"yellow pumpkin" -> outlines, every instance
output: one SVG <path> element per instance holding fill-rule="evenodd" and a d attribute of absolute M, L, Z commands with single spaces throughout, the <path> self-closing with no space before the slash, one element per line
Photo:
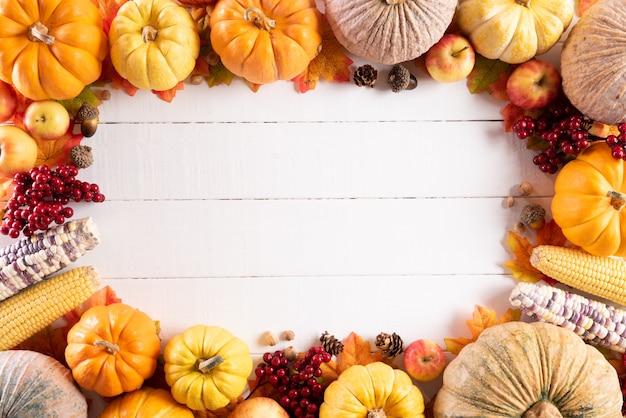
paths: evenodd
<path fill-rule="evenodd" d="M 568 240 L 592 254 L 604 256 L 614 255 L 622 257 L 626 256 L 626 190 L 626 161 L 613 158 L 610 148 L 604 142 L 598 142 L 585 149 L 576 159 L 567 163 L 557 175 L 555 182 L 555 193 L 551 206 L 553 218 Z"/>
<path fill-rule="evenodd" d="M 171 388 L 174 399 L 194 410 L 215 410 L 225 406 L 242 394 L 245 388 L 253 366 L 253 362 L 247 344 L 242 340 L 234 336 L 227 330 L 218 326 L 196 325 L 186 329 L 183 333 L 175 336 L 168 342 L 164 350 L 164 366 L 166 382 Z"/>
<path fill-rule="evenodd" d="M 144 380 L 152 376 L 156 369 L 157 359 L 160 353 L 160 340 L 155 322 L 146 314 L 123 303 L 118 303 L 105 306 L 94 306 L 83 313 L 79 321 L 68 331 L 65 358 L 75 380 L 82 387 L 107 397 L 116 396 L 124 392 L 134 391 L 142 386 Z"/>
<path fill-rule="evenodd" d="M 413 383 L 408 374 L 401 370 L 395 369 L 383 362 L 375 362 L 365 365 L 353 365 L 341 373 L 338 378 L 327 387 L 324 393 L 324 401 L 320 407 L 319 418 L 367 418 L 374 417 L 381 418 L 388 417 L 419 418 L 424 417 L 424 400 L 420 391 Z"/>
<path fill-rule="evenodd" d="M 450 361 L 443 374 L 443 384 L 436 396 L 433 408 L 435 418 L 522 417 L 529 418 L 584 417 L 621 418 L 622 397 L 619 379 L 615 369 L 594 346 L 587 345 L 574 331 L 543 322 L 526 323 L 516 321 L 494 326 L 483 331 L 475 342 L 464 347 L 456 358 Z"/>
<path fill-rule="evenodd" d="M 128 393 L 116 398 L 110 403 L 106 407 L 97 418 L 116 418 L 120 417 L 131 418 L 194 418 L 193 412 L 185 406 L 176 402 L 169 391 L 165 389 L 146 387 Z"/>
<path fill-rule="evenodd" d="M 107 55 L 107 39 L 102 27 L 102 18 L 97 7 L 88 0 L 0 0 L 0 79 L 12 85 L 22 94 L 31 100 L 44 100 L 49 98 L 63 100 L 76 97 L 85 86 L 97 80 L 100 76 L 102 68 L 102 61 Z"/>
<path fill-rule="evenodd" d="M 190 75 L 194 68 L 199 53 L 200 41 L 195 23 L 186 9 L 171 0 L 130 0 L 122 5 L 111 23 L 109 34 L 110 53 L 112 64 L 118 73 L 136 87 L 140 89 L 162 91 L 171 89 Z"/>
<path fill-rule="evenodd" d="M 219 0 L 212 12 L 210 20 L 210 38 L 212 46 L 226 68 L 234 74 L 256 84 L 264 84 L 280 80 L 290 80 L 305 71 L 310 62 L 318 53 L 321 47 L 321 15 L 316 6 L 315 0 Z"/>
<path fill-rule="evenodd" d="M 536 56 L 545 53 L 553 47 L 570 24 L 574 15 L 574 3 L 570 0 L 459 0 L 456 16 L 459 28 L 467 35 L 478 53 L 490 59 L 496 59 L 513 64 L 525 62 Z"/>

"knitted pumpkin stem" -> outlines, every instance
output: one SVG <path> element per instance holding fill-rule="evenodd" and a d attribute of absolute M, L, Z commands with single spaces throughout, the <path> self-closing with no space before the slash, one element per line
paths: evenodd
<path fill-rule="evenodd" d="M 49 28 L 39 21 L 37 21 L 29 27 L 27 32 L 27 36 L 30 41 L 37 42 L 43 42 L 48 45 L 52 45 L 55 41 L 55 37 L 48 34 Z"/>
<path fill-rule="evenodd" d="M 103 340 L 98 340 L 94 342 L 94 346 L 99 347 L 104 347 L 107 354 L 113 355 L 117 354 L 120 350 L 120 347 L 116 344 Z"/>
<path fill-rule="evenodd" d="M 613 190 L 612 190 L 608 192 L 606 196 L 610 198 L 610 204 L 614 209 L 618 211 L 622 209 L 626 204 L 626 195 L 623 193 Z"/>
<path fill-rule="evenodd" d="M 246 21 L 250 21 L 256 26 L 260 29 L 266 30 L 268 31 L 276 27 L 276 21 L 266 16 L 263 11 L 254 7 L 252 7 L 245 10 L 244 17 Z"/>
<path fill-rule="evenodd" d="M 545 400 L 541 400 L 532 405 L 522 416 L 522 418 L 562 418 L 563 416 L 560 412 L 558 408 L 552 403 Z"/>
<path fill-rule="evenodd" d="M 198 359 L 196 363 L 196 368 L 204 374 L 210 373 L 213 369 L 224 362 L 224 358 L 219 355 L 206 359 Z"/>
<path fill-rule="evenodd" d="M 383 408 L 374 408 L 376 409 L 372 409 L 367 412 L 367 418 L 386 418 L 387 416 Z"/>

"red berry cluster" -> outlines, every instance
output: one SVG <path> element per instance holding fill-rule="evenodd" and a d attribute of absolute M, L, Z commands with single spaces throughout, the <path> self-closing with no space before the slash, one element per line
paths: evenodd
<path fill-rule="evenodd" d="M 267 381 L 279 392 L 280 396 L 279 402 L 290 415 L 297 418 L 318 418 L 319 408 L 323 400 L 323 387 L 321 383 L 323 381 L 321 364 L 330 362 L 332 356 L 320 346 L 310 348 L 302 358 L 291 362 L 280 349 L 272 353 L 264 353 L 262 362 L 256 367 L 255 373 L 260 382 Z"/>
<path fill-rule="evenodd" d="M 97 184 L 85 182 L 76 179 L 78 168 L 70 164 L 61 164 L 53 168 L 43 165 L 33 168 L 27 172 L 17 173 L 14 177 L 14 191 L 8 203 L 0 228 L 0 233 L 18 239 L 20 232 L 27 236 L 32 236 L 37 230 L 47 230 L 51 223 L 62 224 L 69 218 L 73 216 L 73 209 L 67 205 L 71 201 L 78 202 L 82 201 L 103 202 L 105 197 L 100 191 Z"/>
<path fill-rule="evenodd" d="M 619 135 L 609 135 L 606 139 L 606 144 L 610 147 L 612 152 L 612 156 L 616 159 L 621 159 L 626 160 L 626 122 L 618 124 Z"/>

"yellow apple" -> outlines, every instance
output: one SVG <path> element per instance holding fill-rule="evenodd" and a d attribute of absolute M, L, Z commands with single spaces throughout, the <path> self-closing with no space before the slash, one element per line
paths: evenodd
<path fill-rule="evenodd" d="M 17 96 L 15 91 L 12 86 L 7 83 L 0 81 L 0 123 L 4 123 L 13 117 L 17 107 Z"/>
<path fill-rule="evenodd" d="M 11 125 L 0 125 L 0 176 L 5 177 L 13 177 L 16 173 L 25 172 L 33 168 L 36 162 L 38 154 L 38 147 L 36 141 L 24 130 L 18 127 Z"/>
<path fill-rule="evenodd" d="M 254 397 L 246 400 L 241 403 L 230 413 L 229 418 L 289 418 L 289 414 L 284 410 L 278 402 L 271 398 L 265 397 Z"/>
<path fill-rule="evenodd" d="M 468 76 L 474 67 L 475 63 L 475 52 L 469 40 L 462 36 L 457 34 L 446 34 L 434 45 L 426 52 L 425 59 L 425 64 L 427 71 L 433 79 L 442 82 L 455 82 L 463 79 Z"/>
<path fill-rule="evenodd" d="M 526 110 L 539 109 L 545 107 L 558 97 L 561 90 L 561 77 L 556 67 L 549 62 L 542 60 L 532 59 L 521 64 L 513 70 L 508 79 L 506 85 L 506 91 L 511 103 L 520 108 Z"/>
<path fill-rule="evenodd" d="M 57 139 L 66 133 L 70 125 L 70 117 L 68 112 L 62 104 L 53 100 L 44 100 L 40 101 L 35 101 L 28 105 L 24 114 L 24 125 L 26 129 L 32 137 L 38 140 L 52 140 Z"/>
<path fill-rule="evenodd" d="M 404 355 L 404 364 L 405 370 L 414 380 L 425 382 L 431 381 L 439 377 L 443 372 L 447 363 L 444 350 L 435 341 L 426 339 L 422 339 L 412 342 L 406 349 Z"/>

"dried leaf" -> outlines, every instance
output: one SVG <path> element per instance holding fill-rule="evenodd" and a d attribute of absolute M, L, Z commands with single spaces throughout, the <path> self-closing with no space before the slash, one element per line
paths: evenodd
<path fill-rule="evenodd" d="M 352 332 L 343 342 L 343 351 L 337 356 L 335 360 L 328 363 L 324 363 L 320 366 L 324 380 L 324 385 L 326 386 L 336 379 L 343 371 L 356 364 L 364 365 L 378 361 L 383 361 L 382 353 L 379 349 L 372 353 L 369 342 L 363 340 L 362 337 Z"/>
<path fill-rule="evenodd" d="M 153 95 L 154 94 L 161 99 L 169 103 L 173 100 L 176 95 L 176 92 L 180 90 L 184 90 L 184 85 L 182 81 L 181 81 L 177 83 L 177 85 L 172 88 L 171 89 L 162 91 L 152 90 Z"/>
<path fill-rule="evenodd" d="M 489 86 L 489 90 L 492 97 L 496 99 L 506 101 L 510 101 L 507 93 L 506 86 L 510 73 L 508 72 L 502 72 L 498 74 L 498 80 L 493 82 Z"/>
<path fill-rule="evenodd" d="M 518 321 L 521 316 L 521 312 L 517 310 L 508 309 L 499 320 L 495 311 L 495 310 L 476 305 L 471 319 L 466 321 L 468 327 L 472 336 L 471 338 L 461 337 L 456 339 L 448 338 L 444 338 L 444 342 L 446 346 L 446 350 L 453 354 L 458 354 L 466 345 L 475 341 L 485 329 L 497 325 L 507 322 Z"/>
<path fill-rule="evenodd" d="M 59 101 L 66 109 L 70 115 L 75 115 L 79 108 L 85 103 L 95 108 L 102 104 L 102 100 L 93 92 L 90 86 L 86 86 L 79 95 L 74 98 L 66 100 Z"/>
<path fill-rule="evenodd" d="M 512 72 L 512 65 L 499 60 L 488 59 L 476 53 L 476 61 L 472 71 L 467 78 L 467 85 L 470 93 L 475 94 L 486 92 L 493 95 L 491 88 L 492 84 L 497 87 L 503 76 L 502 74 L 507 77 Z"/>
<path fill-rule="evenodd" d="M 322 28 L 322 47 L 320 52 L 309 64 L 308 68 L 301 74 L 293 79 L 296 84 L 297 90 L 302 93 L 315 89 L 320 78 L 321 77 L 328 82 L 345 82 L 350 80 L 351 73 L 350 66 L 354 62 L 345 53 L 345 49 L 337 40 L 326 19 L 323 19 Z"/>
<path fill-rule="evenodd" d="M 520 108 L 509 102 L 501 111 L 501 113 L 504 118 L 504 132 L 512 132 L 512 128 L 515 123 L 520 119 L 525 116 L 529 116 L 533 118 L 539 117 L 543 109 L 531 110 L 525 110 Z"/>
<path fill-rule="evenodd" d="M 70 152 L 73 147 L 80 144 L 83 138 L 82 134 L 73 134 L 74 121 L 72 120 L 69 128 L 65 135 L 57 139 L 51 140 L 36 140 L 38 148 L 38 156 L 36 161 L 36 165 L 40 165 L 44 164 L 51 167 L 60 164 L 70 162 Z"/>

